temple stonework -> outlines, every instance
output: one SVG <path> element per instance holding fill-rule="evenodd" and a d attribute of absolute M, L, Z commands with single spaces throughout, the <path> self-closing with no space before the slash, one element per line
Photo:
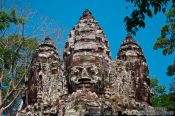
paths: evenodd
<path fill-rule="evenodd" d="M 89 10 L 85 10 L 79 21 L 72 30 L 69 35 L 67 42 L 65 43 L 65 47 L 63 55 L 63 61 L 60 60 L 54 44 L 48 36 L 42 43 L 41 43 L 33 56 L 31 66 L 28 77 L 26 80 L 26 91 L 24 97 L 24 104 L 23 109 L 20 113 L 21 116 L 113 116 L 125 114 L 129 115 L 133 114 L 134 115 L 139 114 L 139 111 L 147 111 L 152 110 L 150 103 L 150 83 L 148 67 L 141 48 L 135 40 L 128 34 L 126 38 L 122 43 L 115 61 L 111 61 L 111 54 L 109 48 L 109 44 L 102 29 L 92 15 Z"/>

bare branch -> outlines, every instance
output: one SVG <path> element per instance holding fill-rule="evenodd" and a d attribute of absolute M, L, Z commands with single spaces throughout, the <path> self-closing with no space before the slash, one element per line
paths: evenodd
<path fill-rule="evenodd" d="M 3 111 L 10 107 L 15 101 L 19 95 L 20 95 L 21 91 L 19 91 L 10 103 L 6 106 L 2 108 L 3 110 Z"/>
<path fill-rule="evenodd" d="M 19 116 L 18 111 L 19 113 L 22 109 L 24 103 L 22 99 L 21 102 L 17 112 L 16 116 Z"/>
<path fill-rule="evenodd" d="M 25 76 L 25 73 L 22 78 L 20 79 L 22 80 L 19 80 L 18 84 L 8 93 L 2 101 L 2 105 L 1 103 L 0 108 L 2 107 L 5 101 L 6 100 L 14 93 L 19 86 L 23 80 Z"/>

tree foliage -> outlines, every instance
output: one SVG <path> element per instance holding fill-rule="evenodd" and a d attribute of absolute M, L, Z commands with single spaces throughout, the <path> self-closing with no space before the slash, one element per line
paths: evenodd
<path fill-rule="evenodd" d="M 29 38 L 30 37 L 25 38 L 23 31 L 24 33 L 25 18 L 17 16 L 15 9 L 11 9 L 9 12 L 4 9 L 0 12 L 0 115 L 2 115 L 2 112 L 6 112 L 9 109 L 15 104 L 24 88 L 23 84 L 22 84 L 24 79 L 26 75 L 32 53 L 33 53 L 37 46 L 37 40 L 35 37 Z M 15 27 L 16 31 L 20 25 L 22 29 L 10 34 L 9 32 L 7 35 L 7 30 L 10 30 L 10 28 Z"/>
<path fill-rule="evenodd" d="M 157 77 L 154 77 L 152 78 L 150 84 L 151 82 L 151 86 L 152 92 L 153 92 L 155 96 L 159 96 L 163 94 L 165 94 L 165 86 L 161 85 L 158 85 L 158 82 Z"/>
<path fill-rule="evenodd" d="M 156 77 L 153 77 L 151 80 L 151 89 L 154 95 L 153 96 L 151 99 L 152 106 L 155 107 L 163 107 L 168 109 L 166 110 L 175 110 L 175 93 L 174 89 L 173 89 L 175 85 L 174 86 L 174 82 L 172 83 L 172 87 L 170 88 L 170 92 L 168 93 L 165 92 L 165 86 L 161 85 L 160 86 Z"/>
<path fill-rule="evenodd" d="M 160 37 L 159 37 L 154 45 L 154 49 L 162 49 L 162 51 L 164 55 L 168 55 L 173 54 L 173 53 L 175 49 L 175 3 L 173 3 L 172 7 L 170 9 L 166 14 L 167 22 L 167 24 L 163 26 L 161 30 L 161 34 Z M 170 76 L 175 75 L 175 62 L 174 60 L 173 64 L 168 66 L 167 76 L 168 75 Z"/>
<path fill-rule="evenodd" d="M 17 109 L 21 96 L 21 92 L 25 89 L 23 85 L 24 85 L 23 81 L 26 76 L 26 74 L 30 65 L 31 57 L 34 51 L 36 50 L 38 42 L 39 39 L 49 35 L 50 37 L 55 38 L 56 42 L 60 42 L 58 41 L 62 36 L 63 30 L 58 24 L 58 23 L 46 16 L 45 17 L 41 16 L 31 9 L 27 7 L 29 7 L 26 1 L 24 0 L 22 1 L 15 1 L 15 5 L 18 5 L 16 6 L 11 6 L 12 2 L 8 2 L 10 8 L 5 8 L 0 2 L 0 5 L 2 5 L 2 9 L 0 9 L 0 114 L 1 116 L 2 112 L 6 114 L 7 115 L 15 115 L 15 113 L 14 109 Z M 23 4 L 21 7 L 21 3 Z M 9 10 L 6 9 L 11 9 Z"/>
<path fill-rule="evenodd" d="M 156 13 L 163 11 L 161 12 L 165 13 L 167 5 L 167 3 L 171 0 L 125 0 L 130 3 L 131 3 L 132 7 L 133 5 L 134 10 L 132 10 L 132 12 L 130 16 L 126 16 L 124 20 L 126 24 L 126 30 L 132 34 L 136 35 L 136 33 L 139 29 L 140 28 L 144 28 L 145 26 L 145 17 L 148 16 L 149 18 L 154 17 L 152 16 L 158 14 Z"/>

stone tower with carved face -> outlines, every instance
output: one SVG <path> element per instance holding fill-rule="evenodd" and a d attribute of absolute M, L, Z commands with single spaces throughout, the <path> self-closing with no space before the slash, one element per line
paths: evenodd
<path fill-rule="evenodd" d="M 132 35 L 127 35 L 126 39 L 122 43 L 118 53 L 117 59 L 122 60 L 124 62 L 126 62 L 126 69 L 131 72 L 131 77 L 133 81 L 132 80 L 133 85 L 132 88 L 135 92 L 135 99 L 139 101 L 143 101 L 149 103 L 150 103 L 150 82 L 148 66 L 142 50 L 140 46 L 138 44 L 131 36 Z"/>
<path fill-rule="evenodd" d="M 67 71 L 66 76 L 68 87 L 69 93 L 75 92 L 78 89 L 85 88 L 97 93 L 100 94 L 104 93 L 104 85 L 105 87 L 108 71 L 108 67 L 109 67 L 108 63 L 112 60 L 111 59 L 108 42 L 103 31 L 96 21 L 92 15 L 89 10 L 85 10 L 78 23 L 69 34 L 69 37 L 65 47 L 64 54 L 65 70 Z"/>
<path fill-rule="evenodd" d="M 28 88 L 27 93 L 29 98 L 28 100 L 28 104 L 31 104 L 37 101 L 37 94 L 41 91 L 45 92 L 50 91 L 50 93 L 53 93 L 55 91 L 53 86 L 58 86 L 58 76 L 59 68 L 58 70 L 59 62 L 59 57 L 54 44 L 49 37 L 46 37 L 44 41 L 40 44 L 38 49 L 34 55 L 33 56 L 30 70 L 29 77 L 26 81 Z M 51 86 L 50 80 L 54 80 L 55 82 L 54 84 L 53 82 Z M 56 88 L 58 87 L 55 87 Z"/>

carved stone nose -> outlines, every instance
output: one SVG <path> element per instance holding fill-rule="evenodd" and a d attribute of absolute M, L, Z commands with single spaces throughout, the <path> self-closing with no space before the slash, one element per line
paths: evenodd
<path fill-rule="evenodd" d="M 89 76 L 87 70 L 84 68 L 82 71 L 82 75 L 81 73 L 82 79 L 84 77 L 88 77 Z"/>
<path fill-rule="evenodd" d="M 82 71 L 81 76 L 81 77 L 78 81 L 79 83 L 84 84 L 90 83 L 91 79 L 90 79 L 87 71 L 85 67 Z"/>

